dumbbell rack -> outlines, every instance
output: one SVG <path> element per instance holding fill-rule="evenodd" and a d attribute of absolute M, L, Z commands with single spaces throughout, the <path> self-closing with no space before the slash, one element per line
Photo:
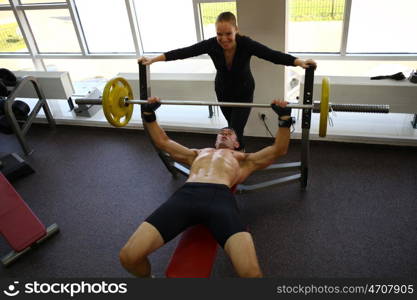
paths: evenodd
<path fill-rule="evenodd" d="M 272 180 L 250 185 L 244 184 L 239 184 L 236 188 L 236 192 L 244 192 L 256 190 L 280 184 L 296 181 L 300 181 L 301 187 L 304 190 L 307 186 L 308 181 L 309 159 L 310 158 L 309 151 L 309 135 L 311 122 L 312 108 L 304 108 L 302 111 L 302 130 L 301 153 L 301 161 L 297 162 L 276 164 L 271 165 L 260 171 L 295 171 L 296 173 L 288 176 L 282 177 Z M 157 148 L 151 138 L 149 138 L 158 155 L 166 167 L 175 179 L 180 174 L 187 176 L 189 175 L 189 169 L 172 159 L 169 154 Z M 146 100 L 151 95 L 150 78 L 150 74 L 149 67 L 139 63 L 139 78 L 140 100 Z M 314 68 L 307 68 L 305 76 L 305 82 L 303 104 L 312 104 L 313 100 L 314 72 Z M 143 124 L 145 133 L 149 136 L 146 127 L 145 121 Z"/>
<path fill-rule="evenodd" d="M 25 137 L 28 131 L 41 108 L 43 108 L 46 117 L 49 124 L 51 128 L 55 128 L 55 121 L 52 115 L 43 92 L 37 80 L 34 76 L 26 76 L 19 79 L 17 84 L 10 93 L 6 100 L 5 105 L 5 114 L 23 150 L 26 155 L 30 155 L 33 151 L 33 149 L 29 147 Z M 27 119 L 21 128 L 12 109 L 13 103 L 18 96 L 20 91 L 25 85 L 31 83 L 33 86 L 39 99 L 29 115 Z"/>

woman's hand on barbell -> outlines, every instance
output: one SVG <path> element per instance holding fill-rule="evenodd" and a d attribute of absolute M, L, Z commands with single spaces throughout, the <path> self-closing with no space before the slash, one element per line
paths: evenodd
<path fill-rule="evenodd" d="M 297 58 L 294 62 L 295 67 L 296 66 L 299 66 L 305 69 L 310 68 L 308 67 L 313 67 L 315 69 L 317 68 L 317 64 L 314 60 L 310 59 L 305 60 Z"/>
<path fill-rule="evenodd" d="M 138 63 L 142 63 L 144 65 L 149 65 L 153 63 L 154 62 L 153 59 L 148 57 L 143 56 L 139 58 L 138 59 Z"/>

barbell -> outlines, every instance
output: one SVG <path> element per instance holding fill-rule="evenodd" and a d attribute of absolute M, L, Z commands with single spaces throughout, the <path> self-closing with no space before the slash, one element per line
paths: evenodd
<path fill-rule="evenodd" d="M 107 82 L 103 91 L 102 99 L 78 99 L 74 102 L 78 104 L 95 105 L 102 105 L 104 114 L 109 123 L 116 127 L 122 127 L 127 125 L 131 118 L 133 113 L 134 104 L 146 104 L 147 100 L 133 100 L 133 94 L 131 86 L 125 78 L 121 77 L 116 77 Z M 329 103 L 330 93 L 330 86 L 329 79 L 324 77 L 322 81 L 322 86 L 321 101 L 310 104 L 289 104 L 286 106 L 296 109 L 301 109 L 310 110 L 314 112 L 320 113 L 319 134 L 320 137 L 326 137 L 328 120 L 330 110 L 334 111 L 372 113 L 389 113 L 389 105 L 348 104 L 333 104 Z M 235 107 L 246 107 L 271 108 L 271 104 L 259 103 L 229 102 L 190 101 L 172 100 L 161 100 L 161 104 L 166 105 L 185 105 Z"/>

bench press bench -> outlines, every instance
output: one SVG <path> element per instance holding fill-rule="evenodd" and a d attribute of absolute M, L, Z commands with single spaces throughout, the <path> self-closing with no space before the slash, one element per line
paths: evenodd
<path fill-rule="evenodd" d="M 46 229 L 44 225 L 37 217 L 16 191 L 3 174 L 0 171 L 0 189 L 1 193 L 0 200 L 0 233 L 14 250 L 2 258 L 1 262 L 6 267 L 10 265 L 25 253 L 32 249 L 59 231 L 57 224 L 53 224 Z"/>

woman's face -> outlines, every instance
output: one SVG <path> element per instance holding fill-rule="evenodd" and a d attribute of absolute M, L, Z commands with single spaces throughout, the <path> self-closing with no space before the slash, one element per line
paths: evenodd
<path fill-rule="evenodd" d="M 236 27 L 232 24 L 228 22 L 218 22 L 216 24 L 217 40 L 221 47 L 225 50 L 229 50 L 234 48 L 236 44 L 236 35 L 238 31 Z"/>

